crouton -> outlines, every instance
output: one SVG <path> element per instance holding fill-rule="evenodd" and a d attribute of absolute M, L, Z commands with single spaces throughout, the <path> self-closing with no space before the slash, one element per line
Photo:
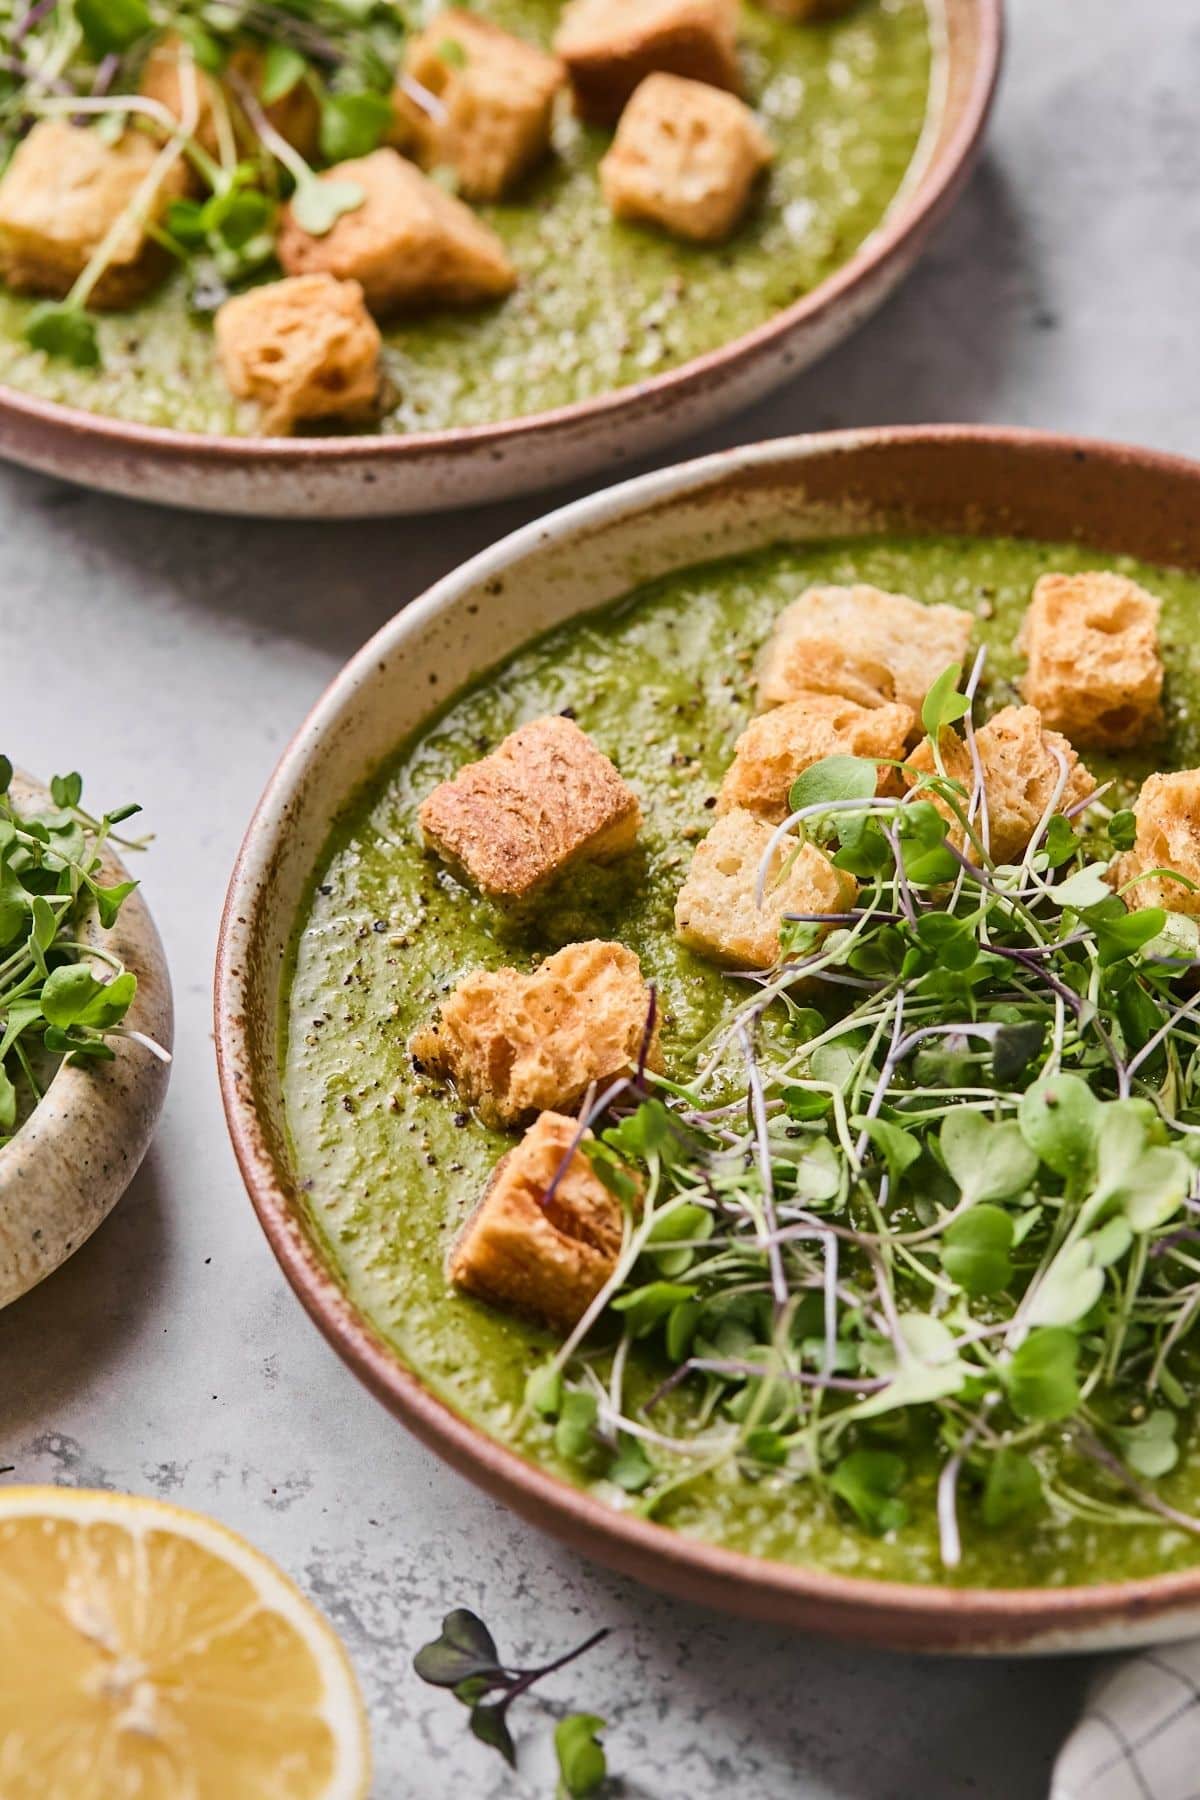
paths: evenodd
<path fill-rule="evenodd" d="M 987 804 L 987 841 L 992 859 L 998 864 L 1015 863 L 1023 855 L 1054 796 L 1056 812 L 1063 813 L 1085 800 L 1095 790 L 1095 781 L 1065 736 L 1046 728 L 1035 706 L 1005 707 L 975 733 Z M 974 787 L 974 769 L 965 739 L 949 729 L 941 734 L 940 747 L 945 772 L 966 790 L 966 808 Z M 914 776 L 936 772 L 931 743 L 926 738 L 908 761 L 907 770 Z M 950 805 L 930 792 L 927 796 L 951 823 L 950 841 L 962 850 L 966 836 Z M 975 819 L 976 830 L 983 836 L 982 812 Z"/>
<path fill-rule="evenodd" d="M 723 964 L 768 969 L 780 959 L 780 923 L 784 913 L 832 913 L 845 910 L 855 898 L 858 886 L 853 877 L 837 869 L 817 846 L 788 838 L 773 852 L 761 908 L 754 903 L 758 872 L 772 834 L 772 826 L 747 811 L 734 810 L 721 817 L 697 847 L 675 910 L 676 937 L 690 948 Z"/>
<path fill-rule="evenodd" d="M 226 301 L 216 313 L 215 330 L 217 357 L 225 381 L 235 396 L 258 403 L 263 429 L 274 436 L 289 433 L 298 422 L 330 417 L 349 420 L 371 418 L 376 408 L 379 383 L 380 333 L 365 307 L 360 284 L 317 273 L 264 284 Z"/>
<path fill-rule="evenodd" d="M 760 710 L 815 692 L 837 694 L 866 707 L 895 702 L 919 712 L 931 684 L 949 665 L 965 661 L 974 623 L 971 613 L 949 605 L 923 605 L 907 597 L 863 586 L 810 588 L 780 614 L 761 654 L 756 675 Z"/>
<path fill-rule="evenodd" d="M 141 195 L 141 204 L 122 224 L 111 249 L 108 266 L 89 296 L 89 305 L 99 308 L 124 308 L 142 296 L 164 274 L 169 258 L 147 233 L 147 223 L 160 217 L 168 202 L 184 190 L 182 163 L 172 164 L 143 196 L 162 146 L 145 133 L 130 129 L 111 145 L 97 130 L 57 117 L 40 120 L 18 146 L 0 183 L 0 272 L 13 290 L 65 297 L 110 230 Z"/>
<path fill-rule="evenodd" d="M 1136 835 L 1132 849 L 1115 859 L 1108 878 L 1117 892 L 1136 882 L 1122 895 L 1130 909 L 1154 907 L 1200 917 L 1200 768 L 1168 773 L 1154 773 L 1145 780 L 1135 803 Z M 1169 874 L 1151 875 L 1152 870 L 1174 870 L 1186 880 L 1173 880 Z"/>
<path fill-rule="evenodd" d="M 1028 658 L 1028 669 L 1021 686 L 1024 699 L 1039 708 L 1046 723 L 1081 745 L 1117 749 L 1129 747 L 1162 728 L 1161 699 L 1164 673 L 1156 639 L 1160 600 L 1129 579 L 1110 572 L 1092 572 L 1075 575 L 1051 574 L 1038 580 L 1017 643 Z"/>
<path fill-rule="evenodd" d="M 615 218 L 652 222 L 681 237 L 698 241 L 717 241 L 728 236 L 746 209 L 756 179 L 773 157 L 772 146 L 751 110 L 736 96 L 707 85 L 669 74 L 655 74 L 644 79 L 623 113 L 611 148 L 599 166 L 603 194 Z"/>
<path fill-rule="evenodd" d="M 432 97 L 434 105 L 423 106 L 406 83 L 396 85 L 397 148 L 409 149 L 423 166 L 447 165 L 456 171 L 460 193 L 470 199 L 497 199 L 517 182 L 547 153 L 555 99 L 566 78 L 562 63 L 539 48 L 466 11 L 448 9 L 409 42 L 404 65 L 405 76 Z"/>
<path fill-rule="evenodd" d="M 512 968 L 474 972 L 463 979 L 443 1004 L 437 1021 L 414 1035 L 408 1048 L 421 1069 L 452 1081 L 461 1097 L 491 1125 L 511 1125 L 537 1111 L 573 1104 L 591 1084 L 623 1075 L 636 1066 L 652 1013 L 651 998 L 636 955 L 620 944 L 594 940 L 565 947 L 528 974 Z M 647 1050 L 651 1066 L 658 1066 L 657 1029 Z"/>
<path fill-rule="evenodd" d="M 615 1271 L 623 1239 L 624 1216 L 620 1201 L 605 1187 L 576 1143 L 578 1122 L 554 1112 L 543 1112 L 516 1146 L 496 1166 L 480 1200 L 451 1249 L 446 1268 L 451 1282 L 484 1301 L 533 1315 L 564 1334 L 576 1324 Z"/>
<path fill-rule="evenodd" d="M 632 848 L 641 824 L 640 802 L 610 761 L 572 720 L 552 714 L 520 727 L 481 761 L 468 765 L 429 794 L 420 808 L 419 823 L 427 843 L 470 878 L 484 892 L 498 899 L 522 899 L 578 860 L 612 860 Z"/>
<path fill-rule="evenodd" d="M 813 694 L 775 708 L 753 720 L 737 740 L 734 759 L 725 776 L 717 798 L 718 815 L 738 808 L 777 824 L 788 815 L 790 786 L 804 769 L 832 755 L 900 760 L 917 723 L 910 708 L 892 703 L 866 708 L 832 695 Z M 884 767 L 879 770 L 878 791 L 885 794 L 900 791 L 896 770 Z"/>
<path fill-rule="evenodd" d="M 360 282 L 370 311 L 382 316 L 404 307 L 439 303 L 464 305 L 502 297 L 511 291 L 517 278 L 501 239 L 466 206 L 390 148 L 381 148 L 364 157 L 344 162 L 325 172 L 323 179 L 352 184 L 364 193 L 363 204 L 341 215 L 326 234 L 314 237 L 299 224 L 290 205 L 285 209 L 277 247 L 278 258 L 288 274 L 323 272 Z"/>
<path fill-rule="evenodd" d="M 741 91 L 736 42 L 738 0 L 572 0 L 564 9 L 553 46 L 570 75 L 577 112 L 587 120 L 600 125 L 612 125 L 646 75 L 666 72 L 733 92 Z"/>
<path fill-rule="evenodd" d="M 143 67 L 138 91 L 145 97 L 156 101 L 182 124 L 193 104 L 195 109 L 194 139 L 211 157 L 220 159 L 223 135 L 219 121 L 223 116 L 228 125 L 228 140 L 247 154 L 258 146 L 258 136 L 246 115 L 242 100 L 243 89 L 255 98 L 272 127 L 308 160 L 317 152 L 320 114 L 318 101 L 309 84 L 302 79 L 277 100 L 267 104 L 260 99 L 266 59 L 264 50 L 252 45 L 241 45 L 231 53 L 220 80 L 191 61 L 196 94 L 191 94 L 183 56 L 184 40 L 170 32 L 152 47 Z"/>

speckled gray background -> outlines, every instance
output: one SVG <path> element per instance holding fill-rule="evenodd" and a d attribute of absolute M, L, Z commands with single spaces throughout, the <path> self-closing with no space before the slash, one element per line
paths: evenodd
<path fill-rule="evenodd" d="M 159 836 L 144 878 L 173 965 L 179 1021 L 174 1084 L 155 1149 L 117 1213 L 61 1273 L 0 1317 L 0 1460 L 17 1480 L 104 1484 L 157 1494 L 210 1511 L 266 1548 L 324 1605 L 351 1648 L 371 1706 L 380 1797 L 550 1794 L 544 1723 L 533 1708 L 519 1781 L 465 1734 L 459 1710 L 410 1676 L 409 1657 L 451 1603 L 477 1606 L 519 1657 L 563 1647 L 601 1621 L 617 1628 L 609 1643 L 550 1691 L 608 1715 L 611 1759 L 633 1797 L 851 1797 L 855 1800 L 1021 1800 L 1043 1794 L 1054 1747 L 1071 1720 L 1087 1670 L 1081 1665 L 928 1663 L 831 1647 L 665 1602 L 590 1567 L 505 1514 L 417 1447 L 333 1358 L 285 1287 L 241 1189 L 222 1124 L 213 1066 L 208 992 L 219 905 L 243 824 L 285 740 L 325 682 L 375 626 L 448 566 L 540 510 L 541 500 L 429 522 L 323 528 L 232 523 L 140 509 L 0 467 L 0 739 L 29 769 L 80 766 L 103 802 L 140 798 Z M 1037 425 L 1199 450 L 1200 296 L 1200 14 L 1192 0 L 1011 0 L 1011 55 L 987 156 L 960 208 L 898 300 L 820 369 L 693 450 L 795 430 L 861 423 L 960 419 Z"/>

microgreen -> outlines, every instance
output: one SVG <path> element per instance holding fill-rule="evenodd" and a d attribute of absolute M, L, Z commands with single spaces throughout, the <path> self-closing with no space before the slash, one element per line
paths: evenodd
<path fill-rule="evenodd" d="M 457 1608 L 445 1616 L 439 1636 L 419 1649 L 412 1662 L 416 1674 L 428 1684 L 450 1690 L 468 1712 L 470 1730 L 478 1740 L 499 1753 L 512 1769 L 517 1767 L 517 1753 L 508 1722 L 510 1705 L 540 1682 L 585 1654 L 608 1636 L 606 1628 L 597 1631 L 577 1647 L 544 1664 L 527 1669 L 510 1668 L 501 1661 L 494 1638 L 482 1620 L 467 1608 Z M 561 1794 L 579 1800 L 595 1792 L 607 1774 L 606 1758 L 598 1736 L 606 1723 L 594 1714 L 571 1714 L 560 1720 L 554 1736 Z"/>

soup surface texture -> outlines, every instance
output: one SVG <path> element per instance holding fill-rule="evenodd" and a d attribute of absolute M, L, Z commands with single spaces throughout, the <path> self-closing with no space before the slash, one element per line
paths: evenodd
<path fill-rule="evenodd" d="M 741 24 L 747 89 L 778 152 L 764 193 L 732 240 L 716 248 L 687 244 L 609 217 L 596 172 L 610 135 L 561 117 L 554 155 L 509 202 L 479 209 L 506 241 L 521 278 L 517 292 L 499 307 L 420 314 L 385 326 L 384 364 L 395 398 L 380 427 L 389 433 L 447 429 L 507 420 L 581 401 L 658 375 L 761 325 L 837 270 L 881 223 L 912 162 L 926 116 L 931 78 L 931 38 L 925 0 L 866 0 L 844 20 L 821 25 L 787 24 L 746 1 Z M 20 334 L 34 302 L 0 289 L 0 381 L 46 398 L 143 424 L 203 432 L 251 431 L 216 371 L 210 321 L 189 313 L 183 277 L 177 277 L 133 311 L 106 315 L 98 321 L 102 368 L 82 369 L 28 347 Z M 560 10 L 559 0 L 481 0 L 478 10 L 522 35 L 548 43 Z"/>
<path fill-rule="evenodd" d="M 711 799 L 752 708 L 747 668 L 778 612 L 809 584 L 861 582 L 971 609 L 989 651 L 988 711 L 1014 700 L 1015 634 L 1034 582 L 1044 572 L 1112 566 L 1134 576 L 1163 598 L 1162 645 L 1168 676 L 1170 735 L 1146 757 L 1089 760 L 1099 779 L 1114 773 L 1130 789 L 1150 768 L 1200 763 L 1200 650 L 1195 635 L 1200 579 L 1068 547 L 1004 540 L 866 538 L 781 547 L 672 574 L 525 647 L 479 684 L 455 697 L 375 779 L 333 831 L 298 931 L 282 1029 L 286 1100 L 294 1157 L 316 1227 L 355 1301 L 437 1394 L 489 1432 L 572 1480 L 544 1421 L 518 1422 L 525 1379 L 553 1342 L 545 1332 L 451 1291 L 442 1268 L 448 1244 L 509 1141 L 458 1110 L 452 1095 L 416 1091 L 405 1042 L 463 972 L 508 964 L 528 967 L 565 942 L 610 934 L 633 948 L 660 989 L 667 1067 L 687 1068 L 688 1051 L 729 1007 L 732 982 L 674 941 L 671 910 L 695 839 L 712 822 Z M 419 844 L 415 810 L 427 792 L 529 717 L 568 708 L 638 790 L 646 815 L 641 855 L 566 883 L 532 916 L 516 923 L 450 876 Z M 909 1450 L 916 1496 L 908 1525 L 879 1539 L 846 1522 L 812 1487 L 747 1481 L 728 1468 L 681 1488 L 656 1515 L 679 1530 L 749 1552 L 851 1574 L 909 1581 L 940 1580 L 932 1450 Z M 1046 1513 L 1006 1529 L 966 1533 L 959 1582 L 986 1585 L 1061 1584 L 1146 1575 L 1200 1561 L 1198 1540 L 1173 1529 L 1054 1522 Z M 1178 1507 L 1200 1500 L 1200 1442 L 1192 1441 L 1159 1492 Z M 612 1505 L 633 1504 L 612 1484 L 599 1484 Z"/>

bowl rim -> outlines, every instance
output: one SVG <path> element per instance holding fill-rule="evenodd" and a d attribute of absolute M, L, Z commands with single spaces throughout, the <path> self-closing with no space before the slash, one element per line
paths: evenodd
<path fill-rule="evenodd" d="M 1064 1649 L 1086 1626 L 1092 1648 L 1105 1626 L 1136 1627 L 1190 1607 L 1190 1629 L 1200 1614 L 1200 1568 L 1122 1581 L 1055 1587 L 981 1588 L 842 1575 L 725 1548 L 621 1511 L 539 1467 L 465 1418 L 429 1388 L 352 1303 L 293 1212 L 255 1113 L 253 1060 L 248 1049 L 244 948 L 252 937 L 257 911 L 256 878 L 269 864 L 286 806 L 340 712 L 381 660 L 464 594 L 512 568 L 550 539 L 560 544 L 621 520 L 646 515 L 726 477 L 840 453 L 943 446 L 1045 454 L 1103 465 L 1118 475 L 1132 466 L 1200 487 L 1200 460 L 1106 440 L 1013 427 L 940 425 L 853 429 L 775 439 L 672 465 L 600 490 L 535 519 L 460 565 L 396 613 L 348 661 L 320 696 L 286 748 L 251 817 L 231 877 L 219 931 L 214 988 L 215 1039 L 221 1095 L 238 1166 L 263 1230 L 293 1290 L 327 1340 L 378 1399 L 452 1466 L 523 1515 L 598 1559 L 641 1579 L 652 1564 L 665 1587 L 724 1608 L 894 1647 L 943 1650 Z"/>
<path fill-rule="evenodd" d="M 499 457 L 531 440 L 575 427 L 612 424 L 636 408 L 666 409 L 674 400 L 730 376 L 781 345 L 801 326 L 817 324 L 904 254 L 906 245 L 923 237 L 950 206 L 969 173 L 992 106 L 1002 66 L 1005 37 L 1005 0 L 966 0 L 977 10 L 979 25 L 976 55 L 962 112 L 953 133 L 912 179 L 914 163 L 885 216 L 844 265 L 806 294 L 752 330 L 660 374 L 567 405 L 479 425 L 383 436 L 358 434 L 305 438 L 212 434 L 125 421 L 67 403 L 45 399 L 0 381 L 0 427 L 6 419 L 80 435 L 115 450 L 151 452 L 164 461 L 203 462 L 220 467 L 305 469 L 377 463 L 403 466 L 429 458 Z M 950 0 L 924 0 L 928 8 Z"/>

